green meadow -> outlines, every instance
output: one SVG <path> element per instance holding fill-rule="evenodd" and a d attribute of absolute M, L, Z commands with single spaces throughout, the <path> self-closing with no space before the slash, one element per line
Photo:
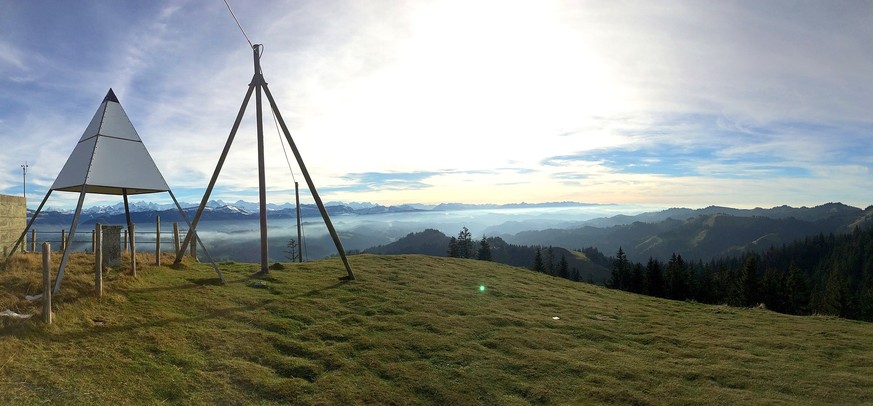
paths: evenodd
<path fill-rule="evenodd" d="M 607 289 L 490 262 L 414 255 L 349 257 L 358 280 L 346 282 L 337 279 L 346 274 L 338 258 L 277 266 L 266 277 L 255 277 L 257 264 L 219 263 L 228 283 L 221 286 L 209 264 L 187 262 L 179 269 L 149 266 L 154 257 L 142 254 L 137 279 L 124 267 L 106 272 L 104 297 L 93 294 L 93 258 L 85 254 L 73 254 L 60 295 L 55 296 L 55 322 L 49 326 L 40 322 L 39 302 L 27 302 L 22 296 L 42 292 L 39 254 L 15 255 L 0 274 L 0 309 L 37 314 L 31 319 L 0 318 L 0 404 L 503 404 L 873 404 L 873 324 L 835 318 L 789 316 L 768 311 L 664 300 Z"/>

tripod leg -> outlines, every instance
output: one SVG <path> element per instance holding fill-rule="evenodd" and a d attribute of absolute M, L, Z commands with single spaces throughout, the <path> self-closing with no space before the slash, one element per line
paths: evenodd
<path fill-rule="evenodd" d="M 254 89 L 254 79 L 250 85 L 235 121 L 211 179 L 192 222 L 179 250 L 173 264 L 177 265 L 181 262 L 183 255 L 192 239 L 193 233 L 197 226 L 203 211 L 207 203 L 236 134 Z"/>
<path fill-rule="evenodd" d="M 301 171 L 303 174 L 309 188 L 323 218 L 343 263 L 347 271 L 347 277 L 344 279 L 354 280 L 355 278 L 345 252 L 341 241 L 331 221 L 324 205 L 308 172 L 300 154 L 291 136 L 268 87 L 264 84 L 264 91 L 277 118 L 287 140 L 293 152 Z"/>

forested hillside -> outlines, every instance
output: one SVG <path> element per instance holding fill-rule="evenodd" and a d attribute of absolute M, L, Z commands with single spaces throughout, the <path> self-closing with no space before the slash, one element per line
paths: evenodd
<path fill-rule="evenodd" d="M 475 242 L 462 230 L 457 237 L 449 237 L 437 230 L 428 229 L 421 232 L 412 233 L 392 243 L 367 249 L 362 252 L 377 254 L 420 254 L 436 256 L 448 256 L 483 259 L 514 266 L 526 268 L 576 281 L 583 281 L 605 285 L 611 275 L 606 261 L 592 261 L 583 251 L 573 251 L 560 247 L 529 246 L 509 244 L 500 237 L 487 237 Z M 464 249 L 462 253 L 456 252 L 452 253 L 450 248 L 453 241 L 456 245 L 460 239 L 470 247 Z M 480 258 L 480 252 L 485 244 L 488 251 L 488 258 Z M 541 258 L 538 266 L 536 261 L 537 257 Z"/>
<path fill-rule="evenodd" d="M 702 303 L 725 304 L 737 306 L 755 306 L 761 304 L 772 310 L 793 314 L 826 314 L 849 318 L 873 321 L 873 227 L 857 228 L 852 233 L 840 235 L 820 234 L 777 247 L 772 247 L 760 253 L 756 252 L 703 262 L 686 262 L 680 253 L 674 253 L 666 263 L 651 257 L 645 264 L 631 262 L 620 247 L 613 260 L 611 286 L 618 289 L 660 297 L 682 300 L 692 299 Z"/>

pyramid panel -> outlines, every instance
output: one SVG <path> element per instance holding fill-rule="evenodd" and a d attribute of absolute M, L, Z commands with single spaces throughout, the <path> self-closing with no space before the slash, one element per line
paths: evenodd
<path fill-rule="evenodd" d="M 136 141 L 141 140 L 125 112 L 119 103 L 107 101 L 105 108 L 104 116 L 100 127 L 99 134 L 102 135 Z"/>
<path fill-rule="evenodd" d="M 86 179 L 97 140 L 96 136 L 89 139 L 78 143 L 51 187 L 51 190 L 73 191 L 79 192 Z"/>
<path fill-rule="evenodd" d="M 101 136 L 97 138 L 97 142 L 87 180 L 89 186 L 118 189 L 121 195 L 121 189 L 130 189 L 127 194 L 133 194 L 130 190 L 139 190 L 151 192 L 165 191 L 170 190 L 143 143 L 115 138 Z"/>
<path fill-rule="evenodd" d="M 102 103 L 98 108 L 85 131 L 79 141 L 80 142 L 87 139 L 97 135 L 99 131 L 100 127 L 103 120 L 106 103 Z"/>

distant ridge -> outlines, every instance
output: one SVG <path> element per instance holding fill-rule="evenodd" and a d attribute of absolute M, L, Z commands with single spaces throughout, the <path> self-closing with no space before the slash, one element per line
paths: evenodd
<path fill-rule="evenodd" d="M 672 209 L 633 216 L 617 216 L 583 222 L 582 227 L 528 231 L 502 236 L 508 243 L 552 245 L 573 249 L 595 247 L 606 253 L 613 254 L 620 246 L 631 260 L 641 262 L 650 257 L 665 259 L 675 252 L 690 260 L 704 260 L 731 255 L 737 255 L 747 251 L 760 251 L 812 235 L 825 234 L 842 234 L 852 232 L 854 228 L 873 225 L 873 205 L 864 210 L 839 203 L 828 203 L 820 206 L 796 208 L 782 206 L 771 209 L 732 209 L 713 206 L 702 209 Z"/>

